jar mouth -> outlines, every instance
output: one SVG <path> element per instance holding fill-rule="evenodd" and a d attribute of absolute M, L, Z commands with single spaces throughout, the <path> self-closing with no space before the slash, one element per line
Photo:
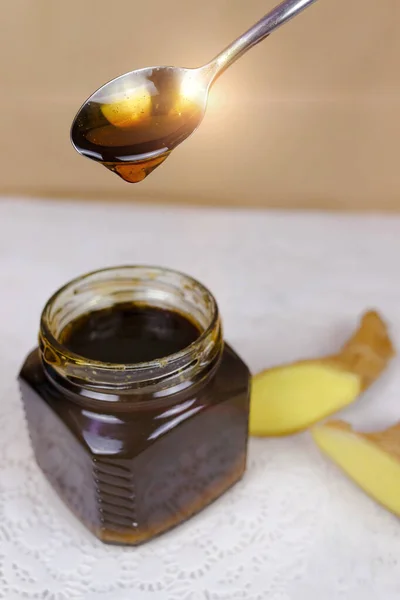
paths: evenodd
<path fill-rule="evenodd" d="M 94 388 L 130 389 L 180 376 L 188 376 L 189 372 L 214 359 L 215 348 L 222 343 L 222 331 L 217 303 L 211 292 L 202 284 L 190 276 L 175 270 L 151 266 L 134 265 L 114 267 L 93 271 L 71 280 L 53 294 L 46 304 L 41 315 L 39 342 L 43 362 L 60 375 L 78 384 L 84 384 Z M 199 336 L 189 345 L 170 355 L 144 362 L 126 363 L 103 362 L 71 351 L 59 340 L 64 327 L 82 315 L 128 301 L 176 311 L 195 323 L 199 330 Z"/>

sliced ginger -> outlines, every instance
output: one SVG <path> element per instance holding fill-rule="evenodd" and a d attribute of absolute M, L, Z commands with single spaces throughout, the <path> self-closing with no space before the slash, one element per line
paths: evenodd
<path fill-rule="evenodd" d="M 350 425 L 342 421 L 333 421 L 313 427 L 312 432 L 313 439 L 323 452 L 329 457 L 370 496 L 396 515 L 400 516 L 400 423 L 384 431 L 369 434 L 355 432 Z"/>
<path fill-rule="evenodd" d="M 395 352 L 384 322 L 376 312 L 370 311 L 363 316 L 359 328 L 337 355 L 318 359 L 303 361 L 266 370 L 253 377 L 250 410 L 250 434 L 256 436 L 269 436 L 289 434 L 302 430 L 345 407 L 356 399 L 358 395 L 377 379 Z"/>
<path fill-rule="evenodd" d="M 361 389 L 359 377 L 322 361 L 318 362 L 309 361 L 281 367 L 265 371 L 253 378 L 251 399 L 250 418 L 250 434 L 256 436 L 268 436 L 289 434 L 306 428 L 311 424 L 349 404 L 357 397 Z"/>

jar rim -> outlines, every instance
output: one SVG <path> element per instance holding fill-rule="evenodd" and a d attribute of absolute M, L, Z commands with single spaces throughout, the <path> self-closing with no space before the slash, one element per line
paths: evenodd
<path fill-rule="evenodd" d="M 159 377 L 182 370 L 195 355 L 207 351 L 210 343 L 222 337 L 218 306 L 214 296 L 207 287 L 194 278 L 178 270 L 148 265 L 121 265 L 114 267 L 108 267 L 88 272 L 69 281 L 55 292 L 46 303 L 41 314 L 39 339 L 42 356 L 47 363 L 59 373 L 63 375 L 65 365 L 69 366 L 68 373 L 77 374 L 85 370 L 86 378 L 91 371 L 95 375 L 92 381 L 89 374 L 88 383 L 96 384 L 101 382 L 101 373 L 106 377 L 102 383 L 107 386 L 107 382 L 114 388 L 123 389 L 125 385 L 108 382 L 108 374 L 113 374 L 113 381 L 120 376 L 126 381 L 131 374 L 135 383 L 146 382 L 157 373 Z M 210 310 L 210 316 L 208 324 L 195 340 L 184 348 L 170 355 L 144 362 L 128 363 L 119 363 L 103 362 L 80 355 L 68 349 L 63 343 L 59 341 L 51 325 L 52 315 L 52 310 L 62 295 L 80 285 L 98 276 L 125 273 L 135 281 L 135 274 L 146 273 L 152 278 L 166 274 L 183 280 L 189 286 L 199 291 L 206 300 Z"/>

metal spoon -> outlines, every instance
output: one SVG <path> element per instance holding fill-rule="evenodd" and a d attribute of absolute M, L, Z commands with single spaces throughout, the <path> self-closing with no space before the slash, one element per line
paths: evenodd
<path fill-rule="evenodd" d="M 219 76 L 242 55 L 316 0 L 284 0 L 207 64 L 195 69 L 162 66 L 140 69 L 123 75 L 105 84 L 86 101 L 77 113 L 71 128 L 72 144 L 79 153 L 101 163 L 127 181 L 136 182 L 143 179 L 169 156 L 170 152 L 193 132 L 200 124 L 204 116 L 210 87 Z"/>

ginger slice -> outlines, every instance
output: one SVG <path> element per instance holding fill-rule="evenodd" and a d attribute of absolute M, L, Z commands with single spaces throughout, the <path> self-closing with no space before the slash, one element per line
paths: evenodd
<path fill-rule="evenodd" d="M 357 397 L 361 390 L 359 377 L 322 361 L 309 361 L 276 368 L 261 373 L 253 378 L 250 409 L 249 431 L 252 436 L 272 436 L 290 434 L 304 429 L 352 402 Z"/>
<path fill-rule="evenodd" d="M 250 434 L 256 436 L 269 436 L 289 434 L 302 430 L 348 405 L 380 375 L 394 354 L 394 349 L 384 322 L 376 312 L 370 311 L 363 316 L 359 328 L 337 355 L 318 359 L 302 361 L 266 370 L 253 377 L 250 410 Z"/>
<path fill-rule="evenodd" d="M 350 425 L 343 421 L 332 421 L 313 427 L 312 432 L 313 439 L 322 451 L 330 458 L 357 484 L 371 497 L 396 515 L 400 516 L 400 423 L 383 431 L 375 433 L 362 433 L 354 431 Z"/>

